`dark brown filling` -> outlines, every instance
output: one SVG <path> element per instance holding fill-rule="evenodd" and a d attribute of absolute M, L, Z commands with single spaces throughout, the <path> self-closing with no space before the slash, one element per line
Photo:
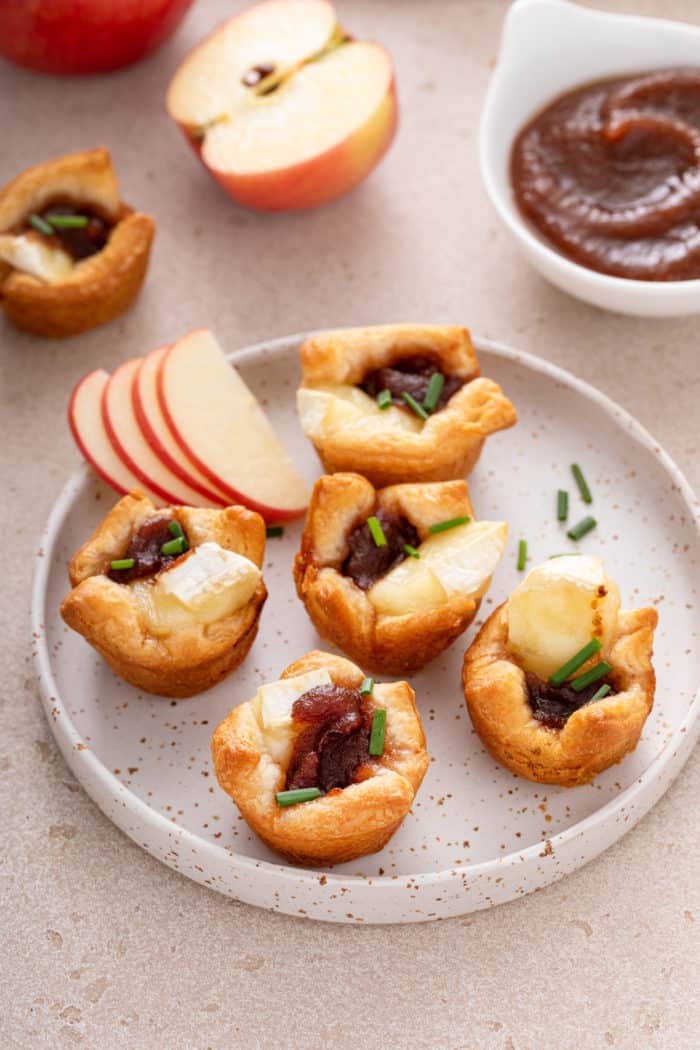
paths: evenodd
<path fill-rule="evenodd" d="M 366 522 L 355 527 L 348 536 L 348 555 L 342 567 L 343 574 L 351 578 L 362 590 L 367 590 L 378 580 L 406 558 L 407 554 L 404 548 L 406 544 L 417 548 L 420 541 L 417 531 L 407 519 L 393 516 L 383 509 L 378 509 L 375 515 L 379 522 L 387 542 L 385 546 L 377 546 Z"/>
<path fill-rule="evenodd" d="M 51 216 L 85 216 L 89 220 L 86 226 L 79 228 L 55 228 L 52 234 L 38 234 L 48 241 L 58 243 L 77 262 L 96 254 L 103 249 L 109 238 L 112 226 L 107 220 L 89 208 L 59 202 L 47 206 L 38 214 L 46 223 Z M 36 231 L 31 224 L 25 223 L 22 232 Z"/>
<path fill-rule="evenodd" d="M 402 395 L 407 392 L 421 406 L 426 395 L 431 377 L 441 371 L 439 364 L 427 358 L 418 356 L 395 361 L 391 366 L 381 368 L 366 374 L 359 387 L 374 398 L 383 390 L 388 390 L 392 396 L 392 404 L 410 411 Z M 445 375 L 445 381 L 434 411 L 444 408 L 454 393 L 465 384 L 465 380 L 453 375 Z"/>
<path fill-rule="evenodd" d="M 368 746 L 371 727 L 371 716 L 366 710 L 361 694 L 357 690 L 331 684 L 312 688 L 293 703 L 292 714 L 293 720 L 302 727 L 295 741 L 292 757 L 287 772 L 286 789 L 317 787 L 325 793 L 333 789 L 342 789 L 353 783 L 359 768 L 369 760 Z"/>
<path fill-rule="evenodd" d="M 603 684 L 613 685 L 607 678 L 602 678 L 579 692 L 574 691 L 569 685 L 555 686 L 530 673 L 525 674 L 528 693 L 528 699 L 534 718 L 549 728 L 560 729 L 565 725 L 568 719 L 575 711 L 589 703 Z"/>
<path fill-rule="evenodd" d="M 134 566 L 128 569 L 110 569 L 108 575 L 113 581 L 124 584 L 148 576 L 154 575 L 180 558 L 182 554 L 167 555 L 162 553 L 162 546 L 175 538 L 168 527 L 174 519 L 171 515 L 161 514 L 146 520 L 132 535 L 123 558 L 134 560 Z"/>

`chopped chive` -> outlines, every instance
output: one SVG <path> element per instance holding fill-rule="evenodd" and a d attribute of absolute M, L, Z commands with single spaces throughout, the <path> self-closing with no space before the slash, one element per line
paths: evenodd
<path fill-rule="evenodd" d="M 595 528 L 597 524 L 597 520 L 590 516 L 587 516 L 580 521 L 567 532 L 567 536 L 571 539 L 576 541 L 580 539 Z"/>
<path fill-rule="evenodd" d="M 585 503 L 589 504 L 593 502 L 593 499 L 590 490 L 583 474 L 580 468 L 577 464 L 571 464 L 571 471 L 579 489 L 582 498 Z"/>
<path fill-rule="evenodd" d="M 602 645 L 600 639 L 594 638 L 583 647 L 580 651 L 575 654 L 555 672 L 551 675 L 549 680 L 551 684 L 557 686 L 562 685 L 565 680 L 576 671 L 593 655 L 601 649 Z"/>
<path fill-rule="evenodd" d="M 361 695 L 368 695 L 372 693 L 374 686 L 374 679 L 370 677 L 365 677 L 362 682 L 359 690 Z"/>
<path fill-rule="evenodd" d="M 183 530 L 180 524 L 177 520 L 172 520 L 168 526 L 169 531 L 174 538 L 183 540 L 182 552 L 189 550 L 189 545 Z"/>
<path fill-rule="evenodd" d="M 559 489 L 557 493 L 557 521 L 566 521 L 568 516 L 569 496 L 568 491 Z"/>
<path fill-rule="evenodd" d="M 47 221 L 53 229 L 72 228 L 76 229 L 88 227 L 89 222 L 89 217 L 82 215 L 48 215 Z"/>
<path fill-rule="evenodd" d="M 184 552 L 185 541 L 184 536 L 180 536 L 164 543 L 161 547 L 161 553 L 164 555 L 171 555 L 180 554 Z"/>
<path fill-rule="evenodd" d="M 445 377 L 441 372 L 436 372 L 431 376 L 423 402 L 423 408 L 428 412 L 432 413 L 435 409 L 439 400 L 445 381 Z"/>
<path fill-rule="evenodd" d="M 429 527 L 428 531 L 433 534 L 442 532 L 461 525 L 469 523 L 472 519 L 470 517 L 465 515 L 434 524 Z"/>
<path fill-rule="evenodd" d="M 284 527 L 280 525 L 271 525 L 266 527 L 266 537 L 270 538 L 279 537 L 283 536 L 284 532 Z"/>
<path fill-rule="evenodd" d="M 416 548 L 409 544 L 404 544 L 403 548 L 406 554 L 415 559 L 420 559 L 420 552 Z"/>
<path fill-rule="evenodd" d="M 45 235 L 52 235 L 54 231 L 50 225 L 40 216 L 36 214 L 32 214 L 29 218 L 29 224 L 41 233 Z"/>
<path fill-rule="evenodd" d="M 517 567 L 518 571 L 522 571 L 525 569 L 527 558 L 527 541 L 521 539 L 519 542 L 518 552 Z"/>
<path fill-rule="evenodd" d="M 367 520 L 367 525 L 374 541 L 375 545 L 378 547 L 382 547 L 387 545 L 387 541 L 381 525 L 376 516 L 370 516 Z"/>
<path fill-rule="evenodd" d="M 111 570 L 127 570 L 133 568 L 136 560 L 132 558 L 125 558 L 111 561 Z"/>
<path fill-rule="evenodd" d="M 373 716 L 369 745 L 368 750 L 371 756 L 379 756 L 383 755 L 387 712 L 385 709 L 375 709 Z"/>
<path fill-rule="evenodd" d="M 387 389 L 382 389 L 377 396 L 377 402 L 380 410 L 385 410 L 389 408 L 392 403 L 392 393 Z"/>
<path fill-rule="evenodd" d="M 401 396 L 406 403 L 412 410 L 417 415 L 424 421 L 429 418 L 428 413 L 424 410 L 422 406 L 418 404 L 409 392 L 403 392 Z"/>
<path fill-rule="evenodd" d="M 601 661 L 591 669 L 572 681 L 569 686 L 576 692 L 580 692 L 587 687 L 592 684 L 612 670 L 612 666 L 605 661 Z"/>
<path fill-rule="evenodd" d="M 310 801 L 315 799 L 321 797 L 322 793 L 318 787 L 292 789 L 276 793 L 276 799 L 278 806 L 285 807 Z"/>
<path fill-rule="evenodd" d="M 611 687 L 608 683 L 604 683 L 591 698 L 590 702 L 593 702 L 603 698 L 608 695 L 611 691 Z"/>

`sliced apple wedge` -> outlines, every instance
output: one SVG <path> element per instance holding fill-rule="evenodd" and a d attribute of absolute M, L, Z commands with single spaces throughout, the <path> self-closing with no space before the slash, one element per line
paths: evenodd
<path fill-rule="evenodd" d="M 107 434 L 102 417 L 102 398 L 110 377 L 104 369 L 98 369 L 88 374 L 76 385 L 71 396 L 68 409 L 68 421 L 75 441 L 84 458 L 102 479 L 122 496 L 135 488 L 142 488 L 156 504 L 164 502 L 157 494 L 142 483 L 119 457 Z"/>
<path fill-rule="evenodd" d="M 219 488 L 232 501 L 241 503 L 260 513 L 267 521 L 280 521 L 297 517 L 303 513 L 309 498 L 308 489 L 272 428 L 257 400 L 236 371 L 227 361 L 218 343 L 210 331 L 200 328 L 173 345 L 161 359 L 157 376 L 159 403 L 164 416 L 178 444 L 210 482 Z"/>
<path fill-rule="evenodd" d="M 233 17 L 197 47 L 177 70 L 168 90 L 167 109 L 199 152 L 203 162 L 233 198 L 250 207 L 277 211 L 313 207 L 350 190 L 369 173 L 392 141 L 398 119 L 392 60 L 377 44 L 354 41 L 339 28 L 333 7 L 325 0 L 266 0 Z"/>
<path fill-rule="evenodd" d="M 134 412 L 141 431 L 154 452 L 163 463 L 183 484 L 197 493 L 205 500 L 207 506 L 226 506 L 230 501 L 225 495 L 208 482 L 204 475 L 185 454 L 173 435 L 161 410 L 157 387 L 157 374 L 160 361 L 169 348 L 165 346 L 152 351 L 143 358 L 133 380 L 131 393 Z"/>
<path fill-rule="evenodd" d="M 149 444 L 140 428 L 133 408 L 132 395 L 132 384 L 142 362 L 142 358 L 134 358 L 122 364 L 111 376 L 103 391 L 101 408 L 106 432 L 115 450 L 126 466 L 138 479 L 140 483 L 156 493 L 164 503 L 204 507 L 221 505 L 204 498 L 174 475 L 159 458 Z"/>

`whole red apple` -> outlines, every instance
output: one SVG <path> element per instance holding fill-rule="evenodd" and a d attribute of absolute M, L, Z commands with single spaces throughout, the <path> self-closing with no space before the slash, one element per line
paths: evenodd
<path fill-rule="evenodd" d="M 0 55 L 19 65 L 39 72 L 62 75 L 81 75 L 111 71 L 139 60 L 159 47 L 177 27 L 194 0 L 0 0 Z"/>

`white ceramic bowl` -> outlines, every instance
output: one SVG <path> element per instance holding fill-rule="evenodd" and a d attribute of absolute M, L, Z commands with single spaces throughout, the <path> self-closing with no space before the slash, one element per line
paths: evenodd
<path fill-rule="evenodd" d="M 521 216 L 512 195 L 508 169 L 510 152 L 516 134 L 533 115 L 556 97 L 581 84 L 617 74 L 638 73 L 661 68 L 700 65 L 700 28 L 670 21 L 597 12 L 563 0 L 516 0 L 505 20 L 498 63 L 489 86 L 480 127 L 480 167 L 485 186 L 495 209 L 532 265 L 556 286 L 576 297 L 597 306 L 623 313 L 642 316 L 679 316 L 700 312 L 700 280 L 661 282 L 638 281 L 601 274 L 574 263 L 544 242 Z"/>

